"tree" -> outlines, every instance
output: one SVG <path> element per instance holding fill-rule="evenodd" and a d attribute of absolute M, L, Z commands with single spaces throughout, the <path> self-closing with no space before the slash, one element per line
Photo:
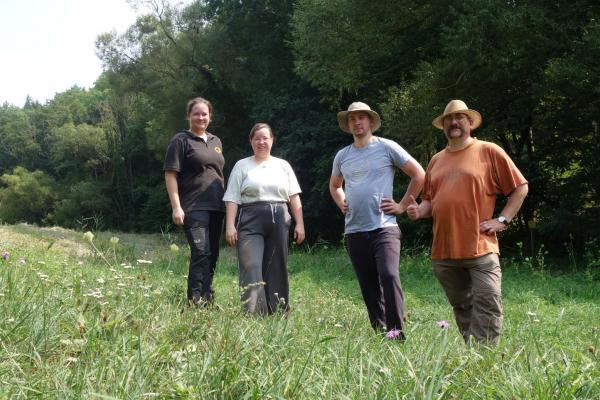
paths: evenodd
<path fill-rule="evenodd" d="M 55 183 L 53 179 L 42 171 L 35 171 L 31 172 L 22 167 L 18 166 L 13 170 L 11 174 L 3 174 L 0 179 L 0 220 L 6 223 L 25 222 L 38 222 L 47 216 L 48 212 L 52 209 L 56 197 L 55 192 Z"/>

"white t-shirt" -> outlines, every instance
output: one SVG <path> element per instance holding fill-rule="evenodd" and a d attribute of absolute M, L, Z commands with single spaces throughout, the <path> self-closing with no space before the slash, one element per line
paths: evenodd
<path fill-rule="evenodd" d="M 277 202 L 289 202 L 290 196 L 301 193 L 301 190 L 296 177 L 289 163 L 282 159 L 270 156 L 268 160 L 257 163 L 253 156 L 239 160 L 235 165 L 229 178 L 223 201 L 239 204 L 246 204 L 260 201 Z"/>

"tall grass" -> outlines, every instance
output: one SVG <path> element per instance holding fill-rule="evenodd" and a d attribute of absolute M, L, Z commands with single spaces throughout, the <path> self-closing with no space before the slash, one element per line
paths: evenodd
<path fill-rule="evenodd" d="M 77 233 L 63 230 L 52 231 L 23 226 L 0 226 L 0 251 L 8 251 L 11 257 L 0 266 L 0 398 L 62 398 L 141 399 L 145 398 L 302 399 L 371 399 L 382 398 L 453 399 L 524 398 L 547 399 L 600 398 L 600 371 L 598 367 L 600 284 L 583 274 L 554 276 L 517 265 L 504 266 L 505 327 L 498 348 L 466 347 L 453 323 L 447 331 L 436 326 L 436 320 L 452 320 L 451 312 L 424 256 L 406 257 L 401 261 L 401 274 L 409 314 L 406 343 L 388 340 L 371 330 L 349 261 L 343 250 L 319 248 L 292 252 L 290 259 L 291 314 L 259 318 L 241 314 L 234 252 L 224 248 L 215 281 L 216 305 L 210 309 L 187 307 L 185 297 L 187 254 L 180 237 L 97 234 L 93 241 L 101 256 Z M 172 241 L 182 245 L 178 253 L 168 249 Z M 119 236 L 119 243 L 110 243 L 110 236 Z"/>

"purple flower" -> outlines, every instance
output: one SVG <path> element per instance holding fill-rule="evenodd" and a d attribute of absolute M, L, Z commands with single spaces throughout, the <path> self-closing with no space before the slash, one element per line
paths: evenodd
<path fill-rule="evenodd" d="M 395 339 L 401 336 L 402 331 L 398 329 L 392 329 L 386 333 L 385 337 L 390 340 Z"/>
<path fill-rule="evenodd" d="M 448 322 L 444 320 L 440 320 L 436 322 L 436 323 L 439 328 L 444 329 L 444 330 L 449 328 L 449 326 L 450 326 Z"/>
<path fill-rule="evenodd" d="M 9 252 L 5 251 L 3 251 L 2 254 L 2 258 L 4 261 L 8 261 L 10 255 Z"/>

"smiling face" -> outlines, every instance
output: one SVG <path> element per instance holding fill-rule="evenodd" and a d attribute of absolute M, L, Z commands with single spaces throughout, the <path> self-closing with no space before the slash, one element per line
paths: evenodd
<path fill-rule="evenodd" d="M 207 104 L 201 102 L 197 102 L 193 106 L 188 114 L 188 118 L 190 125 L 190 131 L 197 134 L 204 134 L 210 122 L 210 110 Z"/>
<path fill-rule="evenodd" d="M 372 122 L 370 117 L 368 113 L 360 111 L 350 112 L 347 117 L 348 121 L 348 128 L 352 134 L 356 137 L 360 137 L 367 136 L 372 134 Z"/>
<path fill-rule="evenodd" d="M 466 114 L 457 113 L 446 116 L 443 121 L 443 129 L 446 136 L 449 140 L 456 140 L 467 139 L 470 135 L 471 129 L 472 131 L 473 120 L 469 118 Z"/>
<path fill-rule="evenodd" d="M 261 127 L 261 128 L 254 130 L 250 138 L 250 143 L 252 147 L 255 157 L 260 160 L 266 160 L 270 155 L 271 150 L 273 143 L 273 136 L 271 130 L 267 127 Z"/>

